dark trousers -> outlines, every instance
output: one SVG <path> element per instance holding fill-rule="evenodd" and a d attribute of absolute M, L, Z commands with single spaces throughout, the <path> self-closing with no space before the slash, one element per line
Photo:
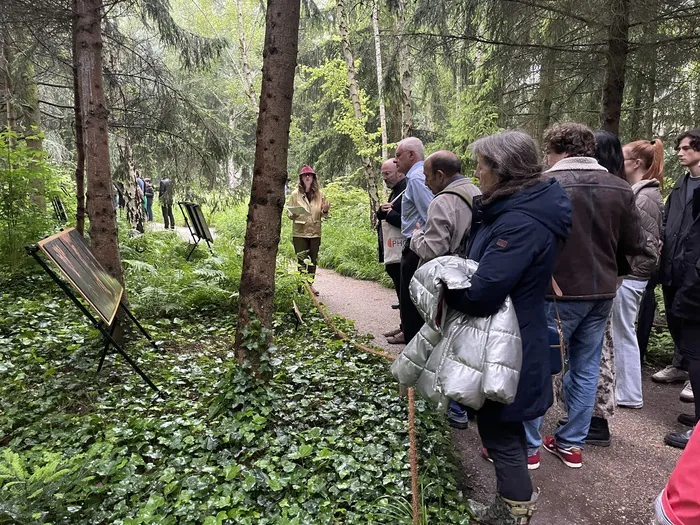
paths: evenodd
<path fill-rule="evenodd" d="M 293 237 L 293 244 L 295 252 L 297 256 L 300 271 L 304 271 L 313 277 L 315 274 L 317 265 L 321 239 L 320 237 L 311 238 Z M 310 258 L 311 264 L 308 264 L 304 261 Z"/>
<path fill-rule="evenodd" d="M 164 225 L 165 229 L 170 229 L 168 228 L 174 229 L 175 227 L 173 208 L 172 204 L 170 205 L 162 205 L 161 207 L 164 220 Z"/>
<path fill-rule="evenodd" d="M 404 336 L 407 343 L 417 334 L 424 323 L 423 319 L 411 300 L 409 288 L 410 282 L 420 262 L 418 255 L 412 252 L 407 245 L 402 252 L 400 286 L 400 293 L 399 298 L 401 325 Z"/>
<path fill-rule="evenodd" d="M 636 334 L 638 343 L 640 350 L 640 358 L 643 364 L 645 359 L 651 331 L 653 326 L 657 304 L 655 293 L 655 289 L 658 283 L 657 275 L 655 275 L 649 280 L 641 302 L 638 317 L 638 322 Z"/>
<path fill-rule="evenodd" d="M 385 264 L 385 272 L 389 275 L 393 282 L 395 291 L 398 299 L 400 300 L 401 280 L 401 263 L 394 263 L 390 264 Z"/>
<path fill-rule="evenodd" d="M 688 372 L 690 382 L 694 393 L 700 393 L 700 321 L 693 320 L 679 317 L 672 310 L 672 306 L 677 292 L 676 288 L 664 286 L 663 288 L 667 322 L 669 330 L 676 346 L 679 350 L 681 357 L 681 367 Z M 695 395 L 695 412 L 696 420 L 700 421 L 700 396 Z"/>
<path fill-rule="evenodd" d="M 523 502 L 532 499 L 533 487 L 527 464 L 527 446 L 523 422 L 503 422 L 490 415 L 483 415 L 477 412 L 477 425 L 482 442 L 494 464 L 497 483 L 497 493 L 507 499 Z"/>

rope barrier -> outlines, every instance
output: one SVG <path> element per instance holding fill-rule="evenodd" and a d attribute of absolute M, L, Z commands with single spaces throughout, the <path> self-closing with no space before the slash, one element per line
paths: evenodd
<path fill-rule="evenodd" d="M 420 515 L 419 498 L 417 441 L 415 423 L 415 395 L 414 388 L 408 388 L 408 423 L 409 445 L 409 459 L 411 478 L 412 510 L 412 521 L 413 525 L 420 525 Z M 359 350 L 393 361 L 397 358 L 397 355 L 388 353 L 377 347 L 371 347 L 355 342 L 351 342 L 349 336 L 337 328 L 312 290 L 309 284 L 305 283 L 307 291 L 327 324 L 339 339 L 349 342 Z"/>

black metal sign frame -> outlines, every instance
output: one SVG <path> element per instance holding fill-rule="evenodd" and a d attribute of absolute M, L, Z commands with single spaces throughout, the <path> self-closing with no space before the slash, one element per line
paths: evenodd
<path fill-rule="evenodd" d="M 188 261 L 196 247 L 201 240 L 205 241 L 211 253 L 214 254 L 211 245 L 214 241 L 212 234 L 204 217 L 200 205 L 196 203 L 185 201 L 181 201 L 177 203 L 182 213 L 187 227 L 193 240 L 195 241 L 186 258 Z"/>
<path fill-rule="evenodd" d="M 126 360 L 131 367 L 159 397 L 163 398 L 164 394 L 160 391 L 147 375 L 125 351 L 123 347 L 113 337 L 117 319 L 116 312 L 121 309 L 138 328 L 154 349 L 159 350 L 158 346 L 151 336 L 139 322 L 130 310 L 123 302 L 123 289 L 119 295 L 119 303 L 110 322 L 105 322 L 102 315 L 92 303 L 86 300 L 99 316 L 96 316 L 81 302 L 71 288 L 66 284 L 66 280 L 78 291 L 83 298 L 87 297 L 80 289 L 78 284 L 73 280 L 61 269 L 61 273 L 65 276 L 65 280 L 60 278 L 49 266 L 39 254 L 40 250 L 40 245 L 32 245 L 25 248 L 28 254 L 33 257 L 42 268 L 66 294 L 76 306 L 87 318 L 92 326 L 103 335 L 104 344 L 96 374 L 99 374 L 111 347 Z M 49 257 L 60 270 L 60 265 L 53 259 Z M 63 233 L 68 234 L 72 228 Z M 103 270 L 101 266 L 97 266 L 99 270 Z"/>

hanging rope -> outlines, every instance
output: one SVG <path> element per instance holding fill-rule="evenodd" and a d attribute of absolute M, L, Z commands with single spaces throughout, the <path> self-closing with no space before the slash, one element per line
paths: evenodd
<path fill-rule="evenodd" d="M 408 388 L 408 423 L 409 445 L 409 459 L 411 478 L 412 508 L 412 521 L 413 525 L 420 525 L 419 491 L 418 476 L 418 464 L 417 443 L 415 423 L 415 397 L 414 388 Z M 352 344 L 359 350 L 390 360 L 395 360 L 397 355 L 388 353 L 377 347 L 372 347 L 351 341 L 349 336 L 337 328 L 314 293 L 312 291 L 309 284 L 305 283 L 306 289 L 325 321 L 338 338 Z"/>

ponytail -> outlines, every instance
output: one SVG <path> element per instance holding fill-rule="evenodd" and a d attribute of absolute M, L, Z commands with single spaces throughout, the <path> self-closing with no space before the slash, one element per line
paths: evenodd
<path fill-rule="evenodd" d="M 657 180 L 663 188 L 664 149 L 662 140 L 654 139 L 650 141 L 641 140 L 630 143 L 625 146 L 630 149 L 632 155 L 640 160 L 643 166 L 647 170 L 641 180 Z"/>

